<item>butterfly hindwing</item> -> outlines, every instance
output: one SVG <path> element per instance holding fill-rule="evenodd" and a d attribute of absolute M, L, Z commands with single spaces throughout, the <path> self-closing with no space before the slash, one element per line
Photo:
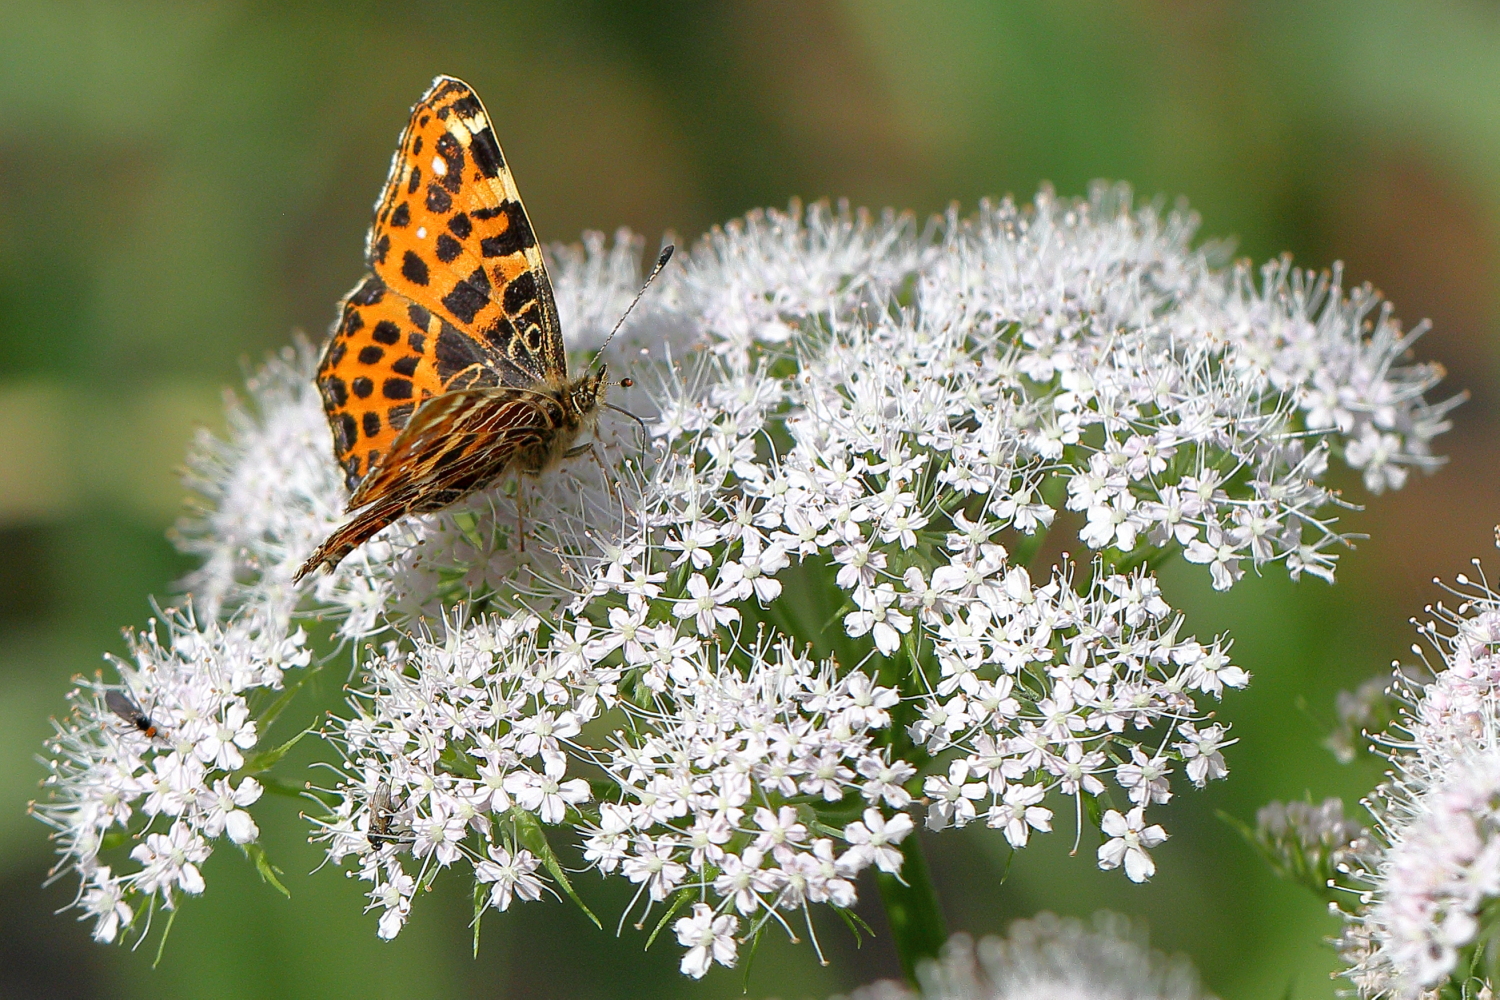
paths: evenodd
<path fill-rule="evenodd" d="M 503 386 L 444 393 L 420 410 L 390 446 L 389 451 L 351 498 L 351 509 L 374 503 L 417 487 L 409 506 L 414 511 L 439 509 L 486 484 L 496 473 L 517 463 L 524 469 L 537 464 L 538 457 L 566 419 L 560 400 L 531 390 Z"/>
<path fill-rule="evenodd" d="M 447 321 L 474 340 L 479 349 L 514 365 L 537 381 L 560 381 L 566 377 L 566 362 L 551 284 L 533 230 L 482 103 L 469 85 L 450 77 L 439 77 L 413 109 L 379 202 L 366 248 L 370 266 L 393 290 Z"/>

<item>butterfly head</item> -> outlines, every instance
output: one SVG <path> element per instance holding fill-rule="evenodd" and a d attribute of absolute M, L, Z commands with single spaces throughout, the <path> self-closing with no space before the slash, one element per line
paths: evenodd
<path fill-rule="evenodd" d="M 608 365 L 600 364 L 572 382 L 568 387 L 568 402 L 572 411 L 586 417 L 594 414 L 602 402 L 609 384 L 606 379 Z"/>

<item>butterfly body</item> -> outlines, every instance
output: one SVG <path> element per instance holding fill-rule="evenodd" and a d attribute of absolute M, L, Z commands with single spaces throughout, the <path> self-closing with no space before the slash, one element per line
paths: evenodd
<path fill-rule="evenodd" d="M 358 545 L 406 514 L 437 511 L 509 473 L 540 475 L 577 450 L 576 442 L 593 427 L 606 390 L 603 367 L 570 378 L 550 279 L 515 184 L 478 96 L 462 81 L 440 76 L 413 109 L 379 200 L 365 249 L 371 272 L 346 298 L 316 376 L 355 517 L 327 538 L 297 572 L 296 580 L 323 565 L 333 568 Z"/>

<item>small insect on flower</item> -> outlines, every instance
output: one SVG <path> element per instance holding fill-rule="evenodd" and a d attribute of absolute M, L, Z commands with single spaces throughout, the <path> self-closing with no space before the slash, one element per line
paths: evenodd
<path fill-rule="evenodd" d="M 150 739 L 166 735 L 137 704 L 122 692 L 111 690 L 105 693 L 105 705 L 118 717 Z"/>
<path fill-rule="evenodd" d="M 386 844 L 391 844 L 399 846 L 411 844 L 413 839 L 409 833 L 396 832 L 395 827 L 396 814 L 401 810 L 394 806 L 389 782 L 382 780 L 371 795 L 369 806 L 370 816 L 366 834 L 366 838 L 372 846 L 377 848 Z"/>
<path fill-rule="evenodd" d="M 632 386 L 631 382 L 608 383 L 605 364 L 570 378 L 553 286 L 517 188 L 477 94 L 461 80 L 440 76 L 412 110 L 367 237 L 366 258 L 372 272 L 347 296 L 316 377 L 350 496 L 347 511 L 355 516 L 325 539 L 298 570 L 294 582 L 324 565 L 331 569 L 363 542 L 407 514 L 439 511 L 511 472 L 538 477 L 563 460 L 590 450 L 574 443 L 595 425 L 608 385 Z M 649 286 L 673 253 L 667 245 L 645 285 Z"/>

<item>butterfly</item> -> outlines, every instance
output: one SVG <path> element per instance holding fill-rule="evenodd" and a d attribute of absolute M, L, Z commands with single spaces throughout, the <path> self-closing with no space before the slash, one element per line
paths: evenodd
<path fill-rule="evenodd" d="M 359 545 L 404 515 L 440 510 L 509 472 L 535 476 L 590 447 L 574 443 L 594 426 L 607 391 L 606 365 L 570 378 L 554 295 L 540 248 L 485 109 L 472 87 L 457 79 L 440 75 L 416 105 L 402 134 L 365 243 L 369 273 L 345 299 L 315 377 L 334 438 L 334 452 L 351 493 L 346 511 L 355 516 L 328 536 L 297 571 L 294 583 L 323 565 L 331 570 Z M 667 247 L 652 278 L 671 255 Z"/>

